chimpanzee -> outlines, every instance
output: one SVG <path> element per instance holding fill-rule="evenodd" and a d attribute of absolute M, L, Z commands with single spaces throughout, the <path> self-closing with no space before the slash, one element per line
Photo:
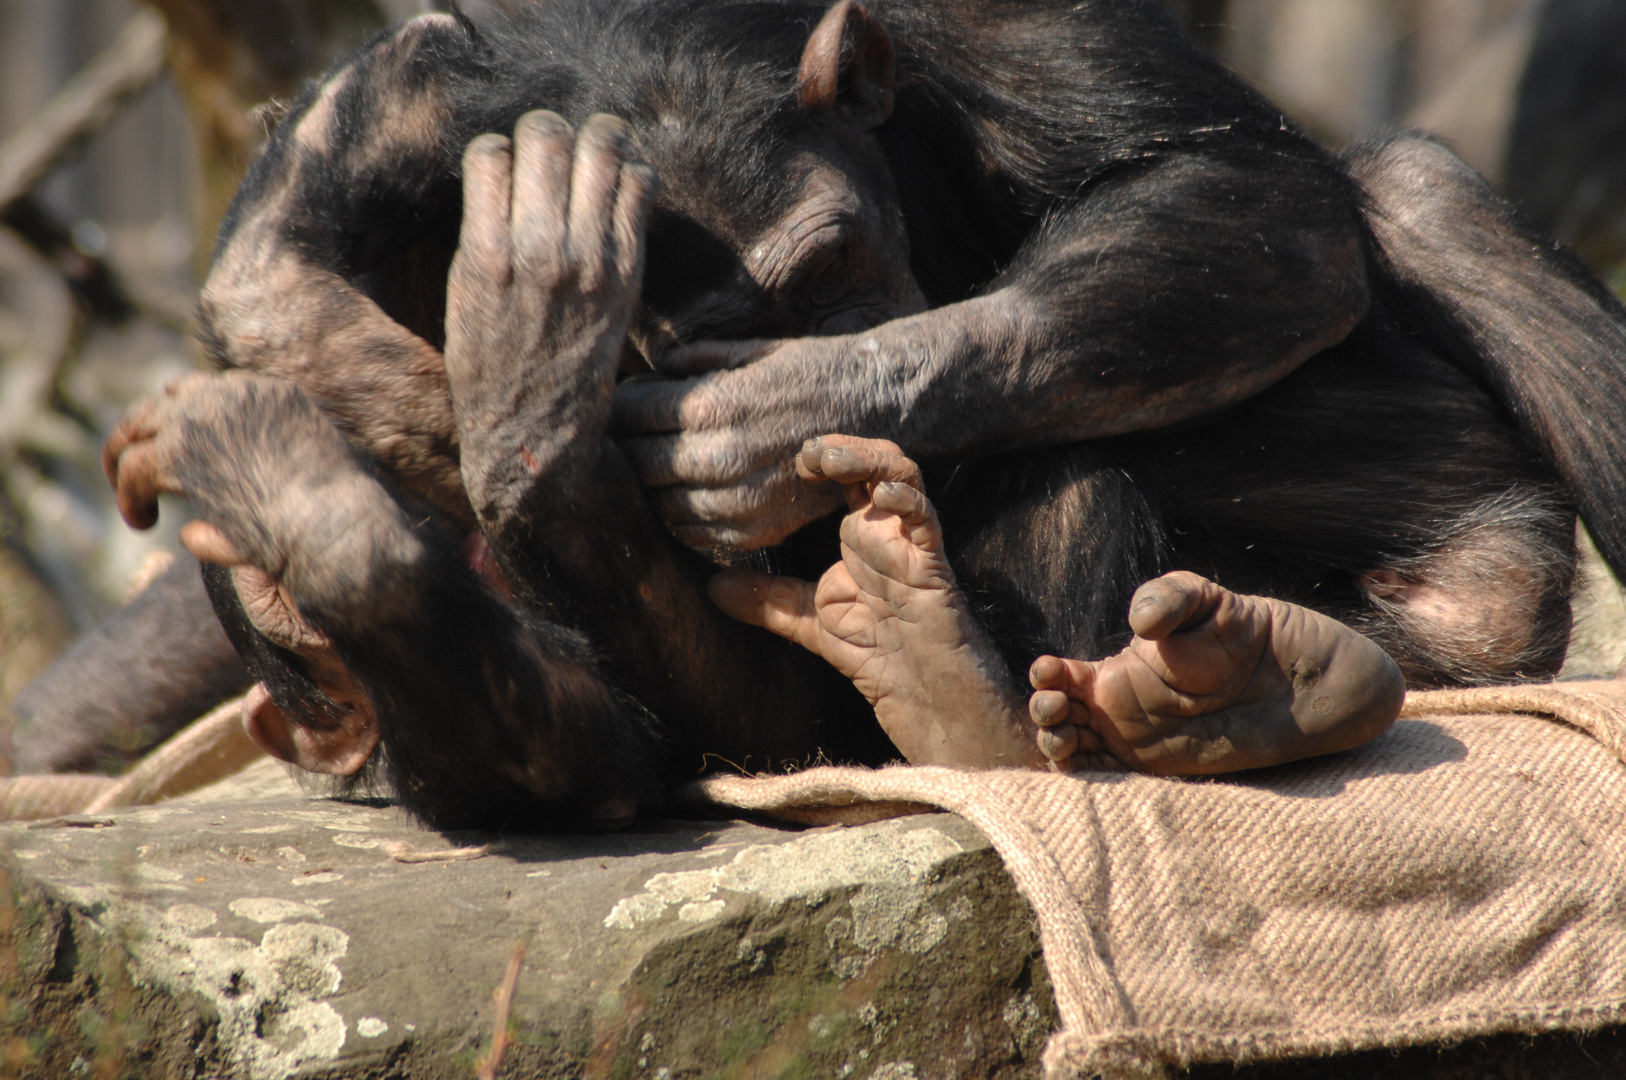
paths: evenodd
<path fill-rule="evenodd" d="M 207 573 L 228 631 L 269 691 L 261 737 L 331 771 L 351 771 L 382 732 L 385 765 L 406 802 L 433 821 L 618 821 L 708 751 L 742 764 L 885 757 L 891 750 L 846 682 L 784 643 L 723 617 L 703 588 L 719 562 L 741 568 L 715 588 L 723 603 L 768 587 L 752 570 L 814 577 L 832 561 L 837 485 L 809 486 L 792 465 L 804 440 L 834 432 L 891 441 L 920 463 L 965 600 L 1011 677 L 1037 656 L 1099 658 L 1130 638 L 1123 614 L 1141 584 L 1174 569 L 1330 614 L 1382 644 L 1415 686 L 1551 676 L 1565 653 L 1576 502 L 1613 568 L 1626 567 L 1626 526 L 1611 509 L 1625 489 L 1626 311 L 1568 255 L 1523 230 L 1508 208 L 1442 147 L 1407 135 L 1334 157 L 1309 143 L 1268 103 L 1186 44 L 1151 3 L 839 3 L 553 0 L 496 25 L 426 16 L 362 49 L 295 105 L 228 215 L 201 307 L 206 337 L 221 363 L 277 376 L 201 379 L 131 415 L 111 449 L 128 516 L 141 524 L 156 488 L 183 489 L 204 511 L 191 543 L 213 561 L 254 565 Z M 586 182 L 599 202 L 514 223 L 509 270 L 481 275 L 460 188 L 497 174 L 500 148 L 516 194 L 526 185 Z M 638 231 L 603 202 L 659 178 L 637 305 L 611 288 Z M 555 285 L 522 302 L 509 294 L 538 275 Z M 512 149 L 476 135 L 516 131 Z"/>

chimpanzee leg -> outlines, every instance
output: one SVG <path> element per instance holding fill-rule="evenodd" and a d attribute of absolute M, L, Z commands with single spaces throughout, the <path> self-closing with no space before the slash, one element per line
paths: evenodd
<path fill-rule="evenodd" d="M 869 699 L 883 728 L 910 762 L 980 768 L 1085 764 L 1093 752 L 1145 772 L 1196 774 L 1260 767 L 1350 748 L 1379 734 L 1397 717 L 1405 691 L 1401 672 L 1374 642 L 1334 620 L 1278 599 L 1238 595 L 1186 571 L 1165 575 L 1138 588 L 1127 614 L 1135 639 L 1117 654 L 1095 662 L 1040 656 L 1031 669 L 1034 694 L 1025 709 L 1012 691 L 1008 668 L 974 617 L 946 557 L 936 511 L 921 491 L 919 470 L 892 443 L 829 435 L 806 443 L 795 465 L 803 479 L 839 481 L 850 510 L 842 525 L 842 560 L 817 583 L 739 570 L 718 577 L 711 591 L 725 611 L 796 641 L 842 670 Z"/>
<path fill-rule="evenodd" d="M 1167 515 L 1176 564 L 1216 578 L 1231 588 L 1290 598 L 1339 619 L 1377 640 L 1398 661 L 1412 686 L 1481 684 L 1552 677 L 1564 660 L 1575 563 L 1574 510 L 1557 476 L 1529 447 L 1484 390 L 1385 303 L 1346 343 L 1313 360 L 1282 383 L 1208 425 L 1137 442 L 1138 469 Z"/>
<path fill-rule="evenodd" d="M 1362 576 L 1361 584 L 1371 607 L 1346 619 L 1384 645 L 1416 685 L 1483 685 L 1552 679 L 1563 665 L 1570 638 L 1572 614 L 1570 600 L 1577 566 L 1573 515 L 1561 496 L 1544 498 L 1538 493 L 1510 493 L 1507 497 L 1487 500 L 1470 519 L 1460 521 L 1438 548 L 1426 555 L 1387 562 Z"/>
<path fill-rule="evenodd" d="M 197 560 L 182 552 L 170 568 L 119 611 L 89 633 L 27 687 L 12 706 L 15 722 L 10 759 L 12 773 L 95 771 L 125 766 L 216 704 L 247 687 L 248 679 L 241 660 L 221 631 L 202 584 Z"/>
<path fill-rule="evenodd" d="M 1125 617 L 1134 590 L 1171 567 L 1164 526 L 1144 487 L 1125 469 L 1132 461 L 1110 445 L 1077 444 L 960 464 L 930 490 L 943 519 L 948 555 L 965 589 L 1016 677 L 1021 679 L 1036 656 L 1047 653 L 1093 660 L 1121 648 L 1131 636 Z"/>

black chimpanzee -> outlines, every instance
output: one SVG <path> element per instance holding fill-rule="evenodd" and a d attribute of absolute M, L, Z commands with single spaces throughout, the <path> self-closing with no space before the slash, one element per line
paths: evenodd
<path fill-rule="evenodd" d="M 209 572 L 215 601 L 252 670 L 269 683 L 283 751 L 346 772 L 383 736 L 387 768 L 406 801 L 434 821 L 617 820 L 706 752 L 749 763 L 886 756 L 888 748 L 845 682 L 784 643 L 722 617 L 704 595 L 713 560 L 813 576 L 833 559 L 834 485 L 808 486 L 793 466 L 803 440 L 833 432 L 892 441 L 921 462 L 969 606 L 1012 671 L 1041 654 L 1098 658 L 1129 638 L 1122 615 L 1140 584 L 1174 568 L 1326 612 L 1378 640 L 1417 686 L 1551 676 L 1566 647 L 1575 500 L 1613 568 L 1626 567 L 1626 524 L 1613 509 L 1626 489 L 1626 311 L 1569 256 L 1525 232 L 1479 179 L 1436 144 L 1399 136 L 1335 158 L 1307 142 L 1268 103 L 1190 47 L 1150 2 L 988 3 L 930 0 L 822 7 L 776 0 L 553 0 L 498 26 L 427 16 L 366 47 L 297 104 L 233 204 L 202 303 L 206 334 L 221 362 L 285 378 L 201 378 L 131 415 L 112 446 L 123 502 L 139 524 L 156 489 L 184 490 L 210 520 L 191 539 L 210 558 L 259 568 Z M 526 184 L 566 184 L 570 209 L 516 218 L 502 238 L 459 195 L 498 174 L 498 146 L 475 135 L 511 131 L 512 206 Z M 633 219 L 614 200 L 659 178 L 637 308 L 613 283 L 632 280 Z M 479 527 L 513 599 L 478 581 L 453 534 Z M 771 579 L 733 575 L 718 597 L 743 614 Z"/>

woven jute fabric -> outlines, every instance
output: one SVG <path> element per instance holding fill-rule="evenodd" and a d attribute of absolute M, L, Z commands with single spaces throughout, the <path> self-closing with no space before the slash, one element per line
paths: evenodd
<path fill-rule="evenodd" d="M 986 833 L 1037 915 L 1061 1024 L 1045 1050 L 1046 1077 L 1143 1075 L 1201 1062 L 1248 1062 L 1453 1040 L 1481 1034 L 1591 1029 L 1626 1018 L 1626 686 L 1605 682 L 1411 695 L 1403 718 L 1387 734 L 1354 752 L 1225 778 L 1186 782 L 1129 774 L 973 773 L 940 768 L 824 768 L 773 778 L 717 777 L 695 784 L 690 793 L 723 807 L 818 822 L 847 822 L 935 807 L 962 815 Z"/>
<path fill-rule="evenodd" d="M 242 721 L 243 700 L 239 698 L 224 703 L 161 744 L 121 777 L 80 774 L 25 775 L 0 780 L 0 820 L 34 820 L 68 815 L 101 813 L 115 808 L 151 804 L 186 794 L 230 776 L 265 755 L 244 732 Z"/>

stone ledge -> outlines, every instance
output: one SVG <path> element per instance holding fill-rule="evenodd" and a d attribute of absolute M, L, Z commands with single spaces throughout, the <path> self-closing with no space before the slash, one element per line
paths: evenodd
<path fill-rule="evenodd" d="M 684 1080 L 715 1076 L 905 1080 L 1032 1077 L 1055 1018 L 1031 914 L 980 832 L 949 814 L 912 817 L 852 828 L 798 830 L 737 822 L 659 822 L 636 834 L 560 837 L 461 836 L 424 832 L 391 807 L 303 797 L 275 766 L 256 766 L 228 785 L 162 806 L 49 824 L 0 826 L 0 864 L 13 904 L 0 906 L 0 1077 L 467 1079 L 493 1035 L 493 994 L 516 943 L 527 944 L 501 1076 Z M 1363 1080 L 1367 1077 L 1598 1080 L 1626 1076 L 1626 1036 L 1614 1029 L 1589 1036 L 1496 1037 L 1447 1048 L 1427 1047 L 1235 1068 L 1227 1064 L 1193 1069 L 1188 1080 Z M 460 861 L 400 862 L 462 849 Z"/>
<path fill-rule="evenodd" d="M 528 944 L 502 1075 L 538 1077 L 577 1075 L 662 1079 L 715 1074 L 879 1077 L 1033 1075 L 1053 1017 L 1032 918 L 980 833 L 959 819 L 935 814 L 846 829 L 788 830 L 734 822 L 661 822 L 639 833 L 592 837 L 453 837 L 421 831 L 390 807 L 281 796 L 233 804 L 170 804 L 47 828 L 6 826 L 2 867 L 9 876 L 16 920 L 0 951 L 9 1028 L 29 1049 L 23 1075 L 84 1076 L 109 1063 L 141 1077 L 467 1077 L 492 1036 L 493 994 L 515 943 Z M 490 853 L 467 861 L 401 863 L 390 852 L 435 853 L 489 842 Z"/>

